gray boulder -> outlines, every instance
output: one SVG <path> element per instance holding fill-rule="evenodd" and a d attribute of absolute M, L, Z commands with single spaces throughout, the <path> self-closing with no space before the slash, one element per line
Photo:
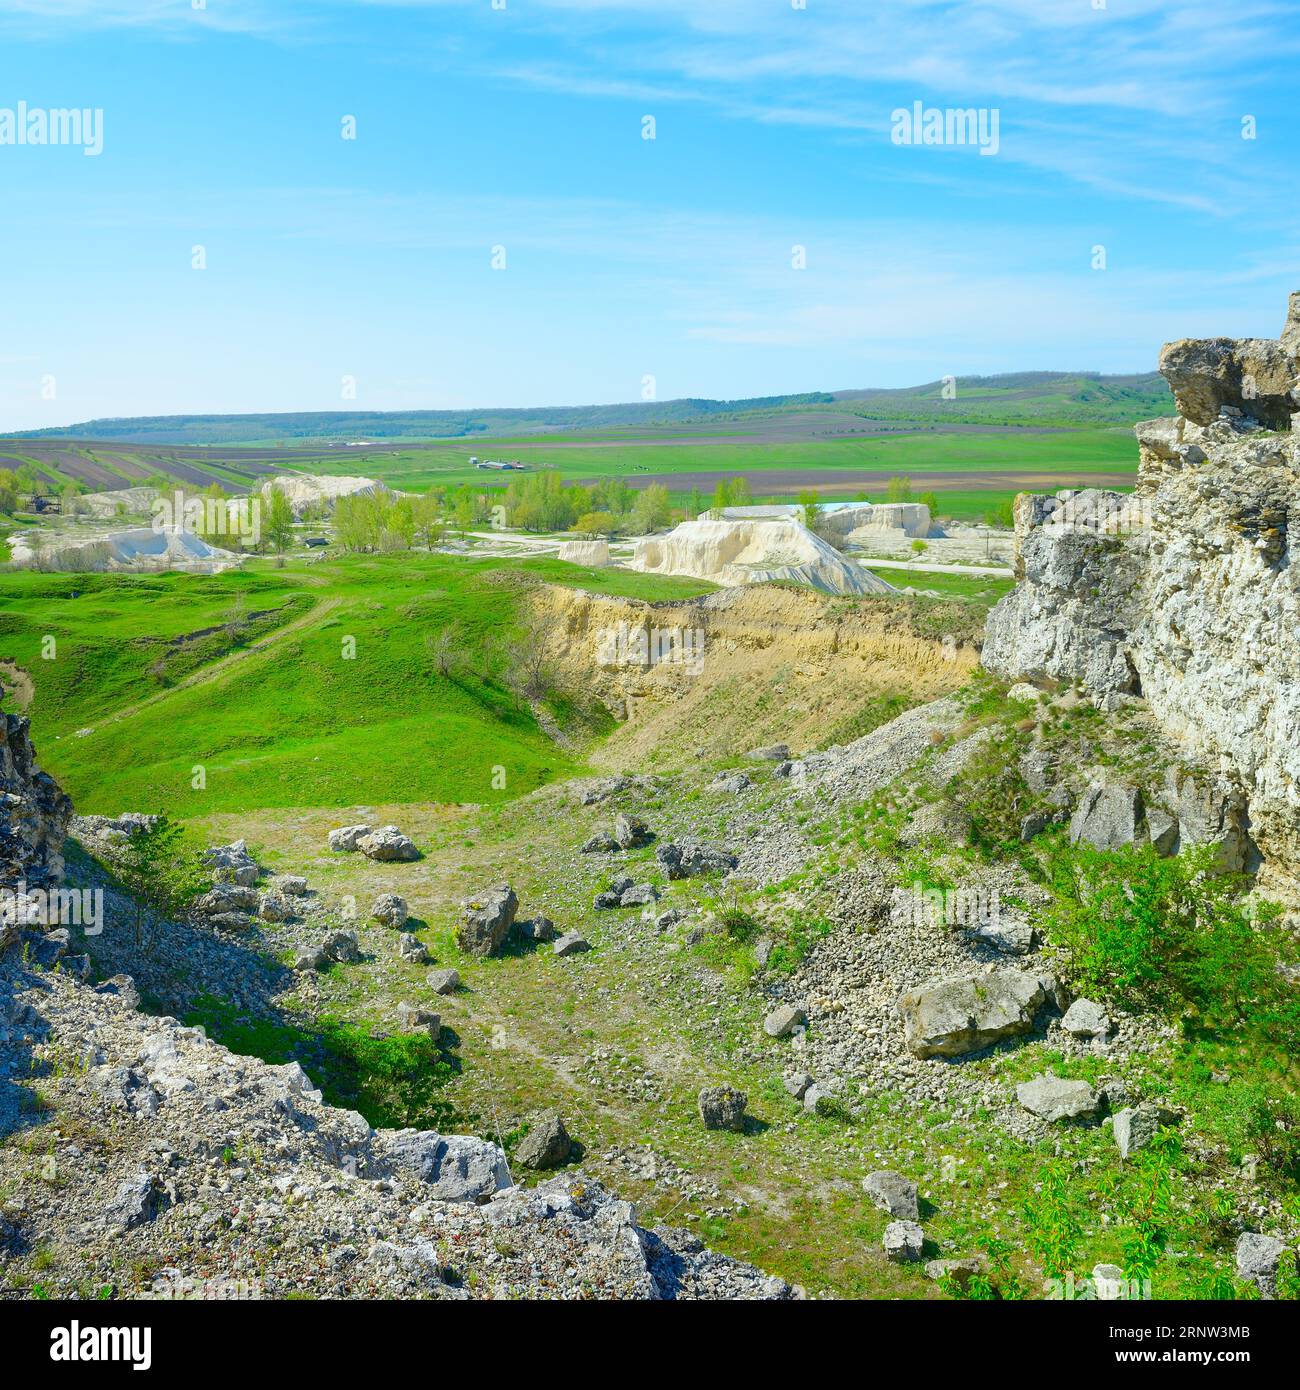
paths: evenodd
<path fill-rule="evenodd" d="M 1029 924 L 1009 918 L 998 918 L 992 921 L 984 922 L 965 933 L 967 939 L 991 947 L 1000 953 L 1010 955 L 1023 955 L 1029 953 L 1036 945 L 1036 931 Z"/>
<path fill-rule="evenodd" d="M 358 850 L 362 839 L 371 833 L 373 828 L 365 823 L 336 829 L 329 831 L 328 840 L 329 848 L 336 852 L 354 852 Z"/>
<path fill-rule="evenodd" d="M 300 897 L 306 895 L 308 888 L 307 879 L 301 876 L 291 875 L 283 875 L 276 880 L 276 888 L 285 895 L 291 897 Z"/>
<path fill-rule="evenodd" d="M 412 862 L 419 858 L 419 851 L 411 840 L 395 826 L 389 825 L 374 830 L 357 841 L 356 848 L 368 858 L 378 862 Z"/>
<path fill-rule="evenodd" d="M 239 839 L 229 845 L 210 847 L 201 856 L 202 863 L 213 870 L 214 882 L 248 887 L 255 883 L 261 874 L 261 868 L 250 855 L 245 840 Z"/>
<path fill-rule="evenodd" d="M 426 976 L 426 982 L 428 986 L 436 995 L 448 995 L 453 993 L 460 987 L 460 978 L 457 970 L 453 968 L 445 968 L 430 971 Z"/>
<path fill-rule="evenodd" d="M 919 1219 L 918 1186 L 895 1171 L 882 1170 L 869 1174 L 862 1182 L 863 1189 L 875 1205 L 892 1216 L 901 1220 L 914 1222 Z"/>
<path fill-rule="evenodd" d="M 216 884 L 212 889 L 194 899 L 190 907 L 191 913 L 196 916 L 210 918 L 235 912 L 253 913 L 258 911 L 262 898 L 256 889 L 245 885 L 231 884 Z"/>
<path fill-rule="evenodd" d="M 715 790 L 730 794 L 739 794 L 753 785 L 751 777 L 745 772 L 731 773 L 722 772 L 713 779 L 712 785 Z"/>
<path fill-rule="evenodd" d="M 107 1230 L 121 1233 L 147 1224 L 169 1205 L 169 1195 L 161 1180 L 142 1170 L 136 1177 L 119 1184 L 113 1197 L 104 1208 L 102 1218 Z"/>
<path fill-rule="evenodd" d="M 774 745 L 752 749 L 745 755 L 749 761 L 763 761 L 780 762 L 787 761 L 790 756 L 789 746 L 783 744 Z"/>
<path fill-rule="evenodd" d="M 293 968 L 298 972 L 320 971 L 328 964 L 329 958 L 324 949 L 318 946 L 301 948 L 296 954 Z"/>
<path fill-rule="evenodd" d="M 658 890 L 654 885 L 647 883 L 641 883 L 626 889 L 619 897 L 619 907 L 649 906 L 658 901 L 660 895 Z"/>
<path fill-rule="evenodd" d="M 727 1130 L 735 1132 L 743 1132 L 745 1125 L 745 1113 L 747 1105 L 747 1095 L 728 1085 L 702 1088 L 698 1096 L 698 1108 L 705 1127 L 712 1130 Z"/>
<path fill-rule="evenodd" d="M 890 1223 L 885 1230 L 882 1243 L 885 1254 L 890 1261 L 898 1263 L 917 1262 L 923 1256 L 924 1234 L 921 1226 L 914 1221 L 901 1220 Z"/>
<path fill-rule="evenodd" d="M 1101 1105 L 1101 1096 L 1084 1081 L 1060 1079 L 1048 1073 L 1016 1086 L 1017 1101 L 1025 1108 L 1048 1123 L 1091 1120 L 1096 1118 Z"/>
<path fill-rule="evenodd" d="M 518 899 L 512 887 L 502 884 L 489 889 L 482 894 L 463 903 L 464 918 L 457 930 L 457 939 L 461 949 L 471 955 L 488 956 L 497 951 L 505 940 L 514 921 L 518 908 Z"/>
<path fill-rule="evenodd" d="M 409 919 L 409 910 L 406 901 L 398 895 L 386 893 L 378 896 L 374 901 L 371 908 L 371 919 L 381 925 L 396 929 L 403 927 Z"/>
<path fill-rule="evenodd" d="M 355 963 L 361 960 L 357 936 L 354 932 L 340 930 L 332 933 L 326 937 L 322 944 L 322 948 L 329 959 L 342 963 Z"/>
<path fill-rule="evenodd" d="M 1118 784 L 1092 784 L 1082 797 L 1071 820 L 1069 834 L 1072 843 L 1086 842 L 1099 849 L 1106 850 L 1134 844 L 1138 837 L 1138 828 L 1143 816 L 1142 797 L 1134 787 Z"/>
<path fill-rule="evenodd" d="M 276 923 L 285 921 L 293 916 L 294 910 L 291 901 L 280 892 L 269 892 L 262 895 L 258 904 L 258 916 L 264 921 Z"/>
<path fill-rule="evenodd" d="M 515 1150 L 516 1161 L 527 1168 L 540 1170 L 560 1167 L 569 1161 L 572 1150 L 572 1142 L 558 1111 L 550 1109 L 530 1119 L 528 1131 Z"/>
<path fill-rule="evenodd" d="M 803 1009 L 789 1004 L 783 1004 L 769 1012 L 764 1021 L 764 1030 L 767 1035 L 774 1038 L 785 1038 L 798 1027 L 807 1024 L 807 1015 Z"/>
<path fill-rule="evenodd" d="M 420 1006 L 402 1002 L 397 1006 L 396 1014 L 399 1027 L 403 1033 L 426 1033 L 436 1040 L 441 1032 L 441 1016 Z"/>
<path fill-rule="evenodd" d="M 928 1261 L 924 1267 L 926 1276 L 937 1283 L 950 1278 L 964 1294 L 967 1290 L 973 1278 L 986 1274 L 987 1269 L 987 1259 L 980 1255 L 966 1257 L 941 1259 Z"/>
<path fill-rule="evenodd" d="M 471 1136 L 443 1136 L 431 1131 L 377 1131 L 377 1147 L 393 1167 L 412 1173 L 429 1186 L 431 1198 L 438 1201 L 462 1204 L 480 1204 L 490 1201 L 495 1193 L 511 1186 L 505 1155 L 497 1145 Z"/>
<path fill-rule="evenodd" d="M 668 843 L 658 846 L 656 857 L 670 880 L 729 872 L 739 864 L 737 856 L 719 848 L 698 842 L 687 842 L 683 844 Z"/>
<path fill-rule="evenodd" d="M 1239 1236 L 1235 1251 L 1236 1266 L 1238 1277 L 1243 1281 L 1255 1283 L 1262 1299 L 1271 1300 L 1276 1298 L 1276 1279 L 1281 1258 L 1287 1247 L 1282 1240 L 1258 1232 L 1244 1232 Z"/>
<path fill-rule="evenodd" d="M 792 1070 L 786 1072 L 783 1079 L 785 1089 L 795 1100 L 802 1100 L 806 1093 L 814 1084 L 814 1077 L 806 1071 Z"/>
<path fill-rule="evenodd" d="M 410 933 L 404 933 L 399 936 L 398 947 L 399 954 L 403 960 L 411 964 L 420 965 L 429 964 L 430 956 L 427 946 L 417 937 Z"/>
<path fill-rule="evenodd" d="M 614 823 L 613 838 L 620 849 L 626 850 L 643 846 L 649 843 L 653 836 L 646 823 L 639 818 L 620 812 L 616 817 Z"/>
<path fill-rule="evenodd" d="M 606 832 L 597 832 L 581 845 L 581 853 L 608 853 L 616 851 L 619 847 L 618 841 L 610 834 Z"/>
<path fill-rule="evenodd" d="M 557 938 L 554 942 L 552 948 L 555 955 L 565 957 L 585 952 L 591 949 L 590 945 L 578 931 L 570 931 Z"/>
<path fill-rule="evenodd" d="M 957 977 L 930 983 L 904 993 L 899 1002 L 907 1046 L 917 1057 L 956 1056 L 982 1049 L 1003 1038 L 1030 1033 L 1036 1014 L 1047 998 L 1041 978 L 1015 969 L 999 969 L 986 974 Z"/>
<path fill-rule="evenodd" d="M 1072 1003 L 1062 1019 L 1061 1024 L 1062 1028 L 1076 1038 L 1083 1040 L 1104 1037 L 1110 1032 L 1111 1022 L 1108 1015 L 1102 1006 L 1094 1001 L 1084 998 L 1078 998 Z"/>
<path fill-rule="evenodd" d="M 514 929 L 521 939 L 537 943 L 543 943 L 553 941 L 557 934 L 553 921 L 544 915 L 533 918 L 515 922 Z"/>
<path fill-rule="evenodd" d="M 1184 339 L 1164 344 L 1157 365 L 1172 389 L 1180 416 L 1201 426 L 1214 424 L 1226 409 L 1271 430 L 1288 430 L 1295 407 L 1294 393 L 1297 374 L 1296 349 L 1282 340 L 1257 338 L 1239 339 L 1221 337 L 1205 339 Z"/>
<path fill-rule="evenodd" d="M 607 889 L 594 896 L 593 903 L 594 908 L 598 910 L 611 910 L 621 906 L 622 895 L 634 886 L 632 878 L 625 876 L 618 876 Z"/>
<path fill-rule="evenodd" d="M 1152 1102 L 1143 1102 L 1138 1105 L 1120 1110 L 1113 1116 L 1113 1135 L 1122 1158 L 1126 1159 L 1134 1152 L 1149 1145 L 1157 1135 L 1161 1127 L 1176 1124 L 1180 1118 L 1177 1113 Z"/>

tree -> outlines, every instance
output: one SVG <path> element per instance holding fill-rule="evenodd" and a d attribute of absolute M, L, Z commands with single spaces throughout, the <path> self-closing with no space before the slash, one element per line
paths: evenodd
<path fill-rule="evenodd" d="M 231 529 L 227 495 L 224 488 L 215 481 L 205 489 L 202 495 L 204 501 L 203 514 L 197 533 L 206 543 L 230 549 L 236 548 L 229 533 Z M 183 521 L 179 516 L 176 520 L 178 525 Z"/>
<path fill-rule="evenodd" d="M 937 517 L 939 508 L 939 499 L 933 490 L 922 493 L 919 500 L 922 504 L 926 505 L 929 510 L 932 519 Z"/>
<path fill-rule="evenodd" d="M 276 485 L 272 485 L 266 494 L 267 514 L 265 519 L 264 532 L 268 541 L 281 557 L 291 547 L 293 539 L 294 517 L 292 507 L 283 489 Z"/>
<path fill-rule="evenodd" d="M 61 509 L 64 515 L 74 515 L 81 514 L 87 511 L 87 505 L 81 500 L 82 496 L 81 488 L 74 482 L 67 482 L 61 490 Z"/>
<path fill-rule="evenodd" d="M 445 535 L 446 527 L 442 514 L 440 498 L 431 491 L 415 499 L 412 505 L 412 513 L 416 535 L 430 552 L 443 541 Z"/>
<path fill-rule="evenodd" d="M 453 678 L 465 664 L 466 637 L 459 621 L 454 620 L 434 633 L 428 634 L 425 639 L 426 648 L 432 657 L 437 674 L 446 678 Z"/>
<path fill-rule="evenodd" d="M 810 530 L 816 531 L 820 517 L 820 510 L 817 491 L 815 489 L 801 492 L 798 497 L 798 504 L 803 510 L 803 520 L 806 527 Z"/>
<path fill-rule="evenodd" d="M 18 508 L 18 485 L 14 473 L 9 470 L 0 468 L 0 513 L 12 515 Z"/>
<path fill-rule="evenodd" d="M 606 504 L 609 510 L 617 516 L 625 516 L 630 510 L 634 501 L 633 491 L 627 483 L 621 478 L 615 478 L 608 481 L 606 485 Z"/>
<path fill-rule="evenodd" d="M 748 506 L 753 504 L 753 496 L 748 479 L 744 477 L 734 479 L 731 485 L 731 506 Z"/>
<path fill-rule="evenodd" d="M 660 484 L 653 484 L 639 492 L 633 507 L 633 530 L 640 534 L 648 534 L 670 523 L 672 513 L 670 496 L 667 488 Z"/>
<path fill-rule="evenodd" d="M 1014 529 L 1014 511 L 1012 502 L 1007 500 L 985 511 L 984 519 L 986 526 L 997 529 Z"/>
<path fill-rule="evenodd" d="M 913 500 L 912 486 L 910 477 L 905 475 L 895 475 L 888 480 L 886 497 L 888 503 L 905 503 Z"/>
<path fill-rule="evenodd" d="M 911 548 L 914 555 L 917 559 L 924 555 L 928 547 L 927 543 L 924 539 L 916 538 L 911 542 Z"/>
<path fill-rule="evenodd" d="M 195 855 L 184 847 L 182 827 L 161 816 L 152 824 L 138 829 L 111 852 L 111 866 L 129 898 L 137 950 L 143 949 L 145 928 L 152 922 L 174 920 L 183 914 L 190 903 L 205 887 L 202 871 Z"/>
<path fill-rule="evenodd" d="M 607 511 L 587 512 L 575 522 L 573 529 L 581 534 L 593 536 L 607 536 L 615 534 L 618 529 L 618 521 L 611 512 Z"/>
<path fill-rule="evenodd" d="M 695 520 L 705 509 L 704 497 L 698 486 L 692 488 L 689 496 L 687 510 L 689 520 Z"/>
<path fill-rule="evenodd" d="M 35 468 L 29 464 L 22 464 L 15 474 L 20 506 L 41 490 L 41 480 Z"/>

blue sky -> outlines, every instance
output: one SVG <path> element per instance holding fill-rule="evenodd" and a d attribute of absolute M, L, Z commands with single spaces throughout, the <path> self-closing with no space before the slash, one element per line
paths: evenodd
<path fill-rule="evenodd" d="M 133 414 L 590 403 L 639 399 L 649 377 L 658 396 L 734 397 L 932 380 L 943 375 L 1030 369 L 1152 370 L 1161 341 L 1190 334 L 1276 335 L 1300 273 L 1300 201 L 1294 194 L 1300 9 L 1282 0 L 964 0 L 508 0 L 205 0 L 0 0 L 0 108 L 102 108 L 104 151 L 1 144 L 0 431 Z M 999 151 L 893 143 L 891 113 L 919 101 L 927 108 L 983 108 L 999 115 Z"/>

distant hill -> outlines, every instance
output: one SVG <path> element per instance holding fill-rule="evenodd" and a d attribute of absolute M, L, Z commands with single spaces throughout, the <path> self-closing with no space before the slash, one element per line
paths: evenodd
<path fill-rule="evenodd" d="M 1172 397 L 1159 375 L 1032 372 L 956 379 L 954 397 L 946 398 L 942 380 L 906 388 L 816 392 L 725 401 L 695 398 L 658 402 L 457 411 L 315 412 L 234 415 L 192 415 L 101 419 L 11 435 L 13 439 L 84 440 L 159 446 L 227 446 L 281 441 L 318 444 L 535 435 L 574 431 L 680 428 L 710 429 L 725 423 L 756 425 L 784 415 L 854 417 L 928 424 L 992 424 L 1066 428 L 1103 425 L 1129 425 L 1140 419 L 1172 412 Z"/>

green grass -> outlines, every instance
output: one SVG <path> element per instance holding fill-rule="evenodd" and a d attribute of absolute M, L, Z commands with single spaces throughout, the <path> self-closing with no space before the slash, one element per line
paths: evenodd
<path fill-rule="evenodd" d="M 32 715 L 43 764 L 64 784 L 83 813 L 166 810 L 181 817 L 256 807 L 503 800 L 580 770 L 580 764 L 541 733 L 531 710 L 509 688 L 508 649 L 518 632 L 521 575 L 528 582 L 551 579 L 628 597 L 678 598 L 706 591 L 709 585 L 612 571 L 585 572 L 556 561 L 477 561 L 409 553 L 391 557 L 346 557 L 321 565 L 256 566 L 218 576 L 47 575 L 24 572 L 0 574 L 0 635 L 6 653 L 31 673 L 36 693 Z M 426 639 L 455 624 L 463 664 L 451 675 L 439 674 Z M 249 653 L 250 642 L 317 611 L 321 616 L 265 650 Z M 237 659 L 215 679 L 184 689 L 178 682 L 231 655 Z M 245 615 L 264 614 L 236 636 L 225 627 L 238 600 Z M 120 720 L 109 716 L 151 701 Z"/>
<path fill-rule="evenodd" d="M 929 590 L 945 597 L 971 600 L 990 607 L 1014 588 L 1014 580 L 990 576 L 974 576 L 883 568 L 876 569 L 868 565 L 872 572 L 896 587 L 910 587 L 920 590 Z"/>

